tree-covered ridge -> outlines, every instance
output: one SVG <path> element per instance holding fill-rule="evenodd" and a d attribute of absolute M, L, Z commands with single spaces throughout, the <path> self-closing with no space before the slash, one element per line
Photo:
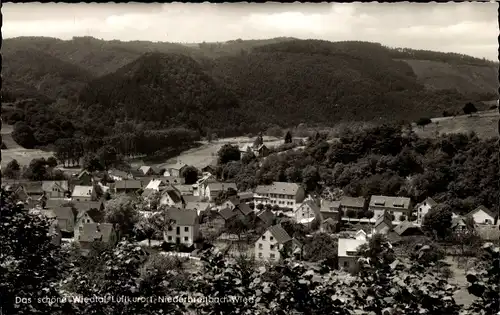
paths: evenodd
<path fill-rule="evenodd" d="M 33 88 L 41 94 L 53 98 L 67 98 L 79 92 L 85 83 L 92 78 L 91 74 L 85 70 L 75 65 L 52 56 L 44 52 L 31 49 L 13 51 L 8 51 L 2 53 L 3 60 L 2 69 L 2 73 L 5 81 L 9 82 L 7 86 L 11 85 L 15 87 L 19 81 Z"/>
<path fill-rule="evenodd" d="M 310 40 L 311 41 L 290 41 L 258 47 L 250 54 L 220 58 L 215 60 L 210 72 L 217 80 L 237 94 L 245 111 L 252 113 L 262 121 L 285 125 L 298 124 L 302 122 L 328 125 L 340 121 L 395 121 L 402 120 L 411 121 L 420 118 L 424 113 L 430 116 L 440 116 L 444 110 L 455 111 L 468 99 L 454 91 L 427 91 L 417 80 L 410 66 L 405 62 L 393 60 L 387 53 L 387 49 L 378 44 L 356 43 L 334 43 Z"/>
<path fill-rule="evenodd" d="M 207 128 L 220 128 L 224 126 L 233 128 L 241 123 L 242 119 L 238 112 L 238 100 L 206 74 L 195 60 L 184 55 L 176 54 L 147 53 L 114 73 L 92 81 L 83 89 L 78 101 L 82 108 L 86 109 L 89 116 L 102 119 L 103 115 L 110 122 L 120 118 L 126 118 L 138 121 L 154 122 L 163 127 L 168 126 L 183 126 L 203 132 Z"/>

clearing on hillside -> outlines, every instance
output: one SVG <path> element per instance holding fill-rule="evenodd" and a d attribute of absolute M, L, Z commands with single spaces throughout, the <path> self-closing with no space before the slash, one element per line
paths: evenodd
<path fill-rule="evenodd" d="M 481 112 L 472 116 L 466 115 L 450 117 L 440 117 L 431 119 L 432 123 L 424 127 L 420 127 L 413 124 L 415 133 L 420 137 L 433 138 L 443 134 L 464 133 L 466 134 L 472 131 L 476 133 L 479 138 L 485 139 L 498 137 L 498 121 L 500 117 L 498 110 L 490 110 Z"/>

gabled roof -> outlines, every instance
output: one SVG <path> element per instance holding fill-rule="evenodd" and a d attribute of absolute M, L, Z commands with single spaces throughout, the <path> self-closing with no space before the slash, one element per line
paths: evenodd
<path fill-rule="evenodd" d="M 145 175 L 149 173 L 147 172 L 153 171 L 154 173 L 154 170 L 149 166 L 142 166 L 139 169 L 142 173 L 143 174 Z"/>
<path fill-rule="evenodd" d="M 385 222 L 388 226 L 392 228 L 392 218 L 389 212 L 388 211 L 384 211 L 382 215 L 377 219 L 374 225 L 374 228 L 376 228 L 381 224 Z"/>
<path fill-rule="evenodd" d="M 210 203 L 206 202 L 187 202 L 185 206 L 185 209 L 190 210 L 204 211 L 210 208 Z"/>
<path fill-rule="evenodd" d="M 115 189 L 140 189 L 143 187 L 143 183 L 139 180 L 121 180 L 123 181 L 119 181 L 115 182 Z"/>
<path fill-rule="evenodd" d="M 341 204 L 341 201 L 331 201 L 323 199 L 321 200 L 321 204 L 320 211 L 323 212 L 338 212 L 339 209 Z"/>
<path fill-rule="evenodd" d="M 238 192 L 238 197 L 241 199 L 249 199 L 253 198 L 254 195 L 253 192 L 249 191 L 245 192 Z"/>
<path fill-rule="evenodd" d="M 304 206 L 308 206 L 314 212 L 315 216 L 320 216 L 320 207 L 312 200 L 305 200 L 297 209 L 297 210 L 301 209 Z"/>
<path fill-rule="evenodd" d="M 278 224 L 279 225 L 275 225 L 268 228 L 268 230 L 277 241 L 280 244 L 284 244 L 292 240 L 292 238 L 285 230 L 282 226 Z"/>
<path fill-rule="evenodd" d="M 91 197 L 94 190 L 94 187 L 92 186 L 86 186 L 76 185 L 73 190 L 72 195 L 72 197 Z"/>
<path fill-rule="evenodd" d="M 182 196 L 179 191 L 178 191 L 175 189 L 167 189 L 163 191 L 162 196 L 169 196 L 171 200 L 175 203 L 179 203 L 182 202 Z"/>
<path fill-rule="evenodd" d="M 257 217 L 261 220 L 267 225 L 271 225 L 273 222 L 275 217 L 272 211 L 267 209 L 262 209 L 257 215 Z"/>
<path fill-rule="evenodd" d="M 43 181 L 42 183 L 42 187 L 43 191 L 47 192 L 51 192 L 54 187 L 56 187 L 63 191 L 68 191 L 68 181 L 62 180 L 58 181 Z"/>
<path fill-rule="evenodd" d="M 83 230 L 78 239 L 83 242 L 92 242 L 98 240 L 100 240 L 104 242 L 108 242 L 110 240 L 111 236 L 114 231 L 113 225 L 108 223 L 102 223 L 98 224 L 94 223 L 87 223 L 83 225 Z"/>
<path fill-rule="evenodd" d="M 176 189 L 182 193 L 191 193 L 193 189 L 192 190 L 192 185 L 176 184 L 175 184 L 172 186 L 176 188 Z"/>
<path fill-rule="evenodd" d="M 42 188 L 42 182 L 40 181 L 30 181 L 22 184 L 23 187 L 25 192 L 28 194 L 43 194 L 44 192 L 44 190 Z"/>
<path fill-rule="evenodd" d="M 415 230 L 421 232 L 420 227 L 406 220 L 394 227 L 393 231 L 399 235 L 400 236 L 401 236 L 407 231 L 411 229 L 411 230 Z"/>
<path fill-rule="evenodd" d="M 90 206 L 90 208 L 88 207 L 83 208 L 79 209 L 78 208 L 77 219 L 76 221 L 78 221 L 84 216 L 85 212 L 93 221 L 98 223 L 103 221 L 104 219 L 104 211 L 103 211 L 95 206 Z"/>
<path fill-rule="evenodd" d="M 180 162 L 179 162 L 167 168 L 170 169 L 176 170 L 180 170 L 184 167 L 188 166 L 187 164 Z"/>
<path fill-rule="evenodd" d="M 488 215 L 494 219 L 496 218 L 496 214 L 494 213 L 489 209 L 482 205 L 479 206 L 467 214 L 467 216 L 471 216 L 476 213 L 482 210 L 483 211 Z"/>
<path fill-rule="evenodd" d="M 281 182 L 273 182 L 273 184 L 271 185 L 260 185 L 254 190 L 258 194 L 277 194 L 292 195 L 296 195 L 299 190 L 300 190 L 301 186 L 295 183 Z"/>
<path fill-rule="evenodd" d="M 218 212 L 221 217 L 225 220 L 227 220 L 233 217 L 237 216 L 237 212 L 232 209 L 228 207 L 227 207 L 220 209 Z"/>
<path fill-rule="evenodd" d="M 181 197 L 183 198 L 185 203 L 200 203 L 202 199 L 200 196 L 189 195 L 185 195 Z"/>
<path fill-rule="evenodd" d="M 86 170 L 84 170 L 78 174 L 77 178 L 80 179 L 82 176 L 87 175 L 92 177 L 92 174 Z"/>
<path fill-rule="evenodd" d="M 235 208 L 241 211 L 245 216 L 253 212 L 253 211 L 248 204 L 244 203 L 238 203 Z"/>
<path fill-rule="evenodd" d="M 225 191 L 231 188 L 235 190 L 237 190 L 237 187 L 235 183 L 225 183 L 215 182 L 211 182 L 207 184 L 207 185 L 211 192 L 218 191 Z"/>
<path fill-rule="evenodd" d="M 366 200 L 364 197 L 356 197 L 342 196 L 340 201 L 340 205 L 343 206 L 348 207 L 352 207 L 363 208 L 365 204 Z"/>
<path fill-rule="evenodd" d="M 381 196 L 377 196 L 375 195 L 370 197 L 370 207 L 381 207 L 397 209 L 409 209 L 411 202 L 410 198 L 404 197 Z"/>
<path fill-rule="evenodd" d="M 168 217 L 175 222 L 176 225 L 191 226 L 196 224 L 198 219 L 198 215 L 196 210 L 183 209 L 173 208 L 174 207 L 166 209 Z"/>
<path fill-rule="evenodd" d="M 357 252 L 358 248 L 362 245 L 366 243 L 368 241 L 361 239 L 343 238 L 339 238 L 338 241 L 338 257 L 354 257 L 351 255 L 347 253 L 356 252 Z"/>
<path fill-rule="evenodd" d="M 74 220 L 75 218 L 73 210 L 71 207 L 59 207 L 51 210 L 54 214 L 57 219 L 70 220 Z"/>
<path fill-rule="evenodd" d="M 45 204 L 45 208 L 50 209 L 51 209 L 62 206 L 62 205 L 67 204 L 71 202 L 70 200 L 60 199 L 47 199 Z"/>
<path fill-rule="evenodd" d="M 423 202 L 426 202 L 428 204 L 432 207 L 437 205 L 437 202 L 435 201 L 430 197 L 429 197 Z"/>
<path fill-rule="evenodd" d="M 466 226 L 466 224 L 464 218 L 460 216 L 459 216 L 452 218 L 451 227 L 452 228 L 456 228 L 458 226 Z"/>

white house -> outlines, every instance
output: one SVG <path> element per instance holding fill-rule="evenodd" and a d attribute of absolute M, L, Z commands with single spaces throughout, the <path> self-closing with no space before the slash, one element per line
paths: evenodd
<path fill-rule="evenodd" d="M 379 196 L 371 196 L 369 206 L 369 210 L 374 213 L 374 219 L 377 219 L 384 214 L 384 211 L 390 212 L 388 213 L 395 216 L 393 221 L 398 222 L 406 220 L 411 213 L 411 202 L 410 198 L 403 197 Z"/>
<path fill-rule="evenodd" d="M 95 194 L 94 187 L 92 186 L 84 186 L 76 185 L 74 188 L 71 196 L 73 201 L 90 201 L 95 200 L 96 196 Z"/>
<path fill-rule="evenodd" d="M 299 207 L 294 210 L 293 211 L 293 216 L 296 222 L 300 223 L 305 224 L 312 222 L 314 219 L 321 220 L 321 218 L 320 207 L 313 201 L 315 200 L 305 200 Z"/>
<path fill-rule="evenodd" d="M 42 188 L 48 198 L 64 198 L 66 197 L 69 190 L 68 181 L 64 180 L 60 181 L 43 181 L 42 184 Z"/>
<path fill-rule="evenodd" d="M 294 239 L 285 231 L 281 225 L 275 225 L 268 228 L 266 232 L 255 242 L 255 258 L 258 260 L 265 260 L 278 262 L 281 258 L 280 250 L 287 246 L 288 246 L 292 253 L 296 253 L 301 251 L 302 245 L 301 243 Z"/>
<path fill-rule="evenodd" d="M 171 223 L 164 232 L 164 240 L 169 243 L 179 244 L 183 244 L 187 246 L 191 246 L 198 238 L 200 234 L 199 229 L 198 215 L 196 210 L 181 209 L 175 208 L 169 208 L 165 210 L 167 216 L 171 221 Z"/>
<path fill-rule="evenodd" d="M 172 187 L 169 187 L 162 192 L 160 199 L 160 205 L 166 205 L 172 207 L 183 208 L 184 204 L 184 202 L 181 193 L 176 189 Z"/>
<path fill-rule="evenodd" d="M 303 188 L 299 185 L 295 183 L 281 182 L 273 182 L 273 185 L 259 185 L 255 190 L 255 204 L 265 204 L 278 205 L 280 208 L 297 209 L 305 198 L 305 192 Z"/>
<path fill-rule="evenodd" d="M 359 230 L 356 234 L 356 238 L 338 238 L 338 266 L 340 270 L 342 268 L 348 270 L 353 267 L 356 266 L 358 257 L 357 255 L 357 251 L 361 245 L 367 243 L 366 234 L 359 233 Z"/>
<path fill-rule="evenodd" d="M 416 205 L 416 218 L 417 216 L 416 223 L 418 224 L 422 224 L 425 216 L 432 208 L 433 207 L 438 204 L 431 198 L 429 197 L 422 202 Z"/>
<path fill-rule="evenodd" d="M 481 205 L 466 215 L 472 217 L 475 223 L 479 225 L 488 225 L 495 224 L 496 215 L 493 212 L 487 208 Z"/>

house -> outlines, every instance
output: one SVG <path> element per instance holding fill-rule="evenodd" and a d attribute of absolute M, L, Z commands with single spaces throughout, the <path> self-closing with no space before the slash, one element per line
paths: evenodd
<path fill-rule="evenodd" d="M 81 231 L 78 236 L 79 237 L 74 239 L 79 242 L 82 251 L 85 255 L 91 250 L 93 242 L 98 241 L 108 244 L 116 244 L 118 237 L 115 229 L 113 224 L 107 223 L 86 223 L 81 226 Z"/>
<path fill-rule="evenodd" d="M 78 174 L 77 178 L 79 185 L 84 186 L 91 186 L 93 182 L 93 175 L 89 172 L 86 170 L 84 170 Z"/>
<path fill-rule="evenodd" d="M 68 181 L 62 180 L 58 181 L 43 181 L 42 184 L 42 189 L 47 197 L 48 198 L 66 198 L 69 192 L 69 188 Z"/>
<path fill-rule="evenodd" d="M 323 199 L 321 199 L 320 204 L 320 208 L 321 220 L 326 220 L 331 218 L 333 220 L 338 222 L 340 219 L 339 213 L 341 202 L 342 201 L 330 201 Z"/>
<path fill-rule="evenodd" d="M 199 237 L 199 218 L 196 210 L 191 210 L 182 209 L 174 208 L 169 208 L 165 210 L 168 217 L 171 221 L 171 223 L 165 231 L 164 234 L 164 240 L 169 243 L 182 244 L 187 246 L 191 246 Z"/>
<path fill-rule="evenodd" d="M 463 217 L 459 216 L 454 216 L 453 218 L 452 216 L 451 229 L 456 233 L 461 233 L 466 231 L 467 229 L 467 225 Z"/>
<path fill-rule="evenodd" d="M 346 216 L 347 211 L 352 210 L 356 212 L 356 213 L 360 212 L 364 212 L 366 209 L 366 199 L 363 197 L 358 197 L 342 196 L 340 199 L 340 211 L 341 211 L 343 215 L 341 216 Z"/>
<path fill-rule="evenodd" d="M 208 182 L 206 186 L 205 191 L 202 197 L 206 197 L 209 201 L 213 201 L 217 196 L 220 192 L 226 191 L 231 188 L 237 191 L 237 187 L 235 183 L 228 183 L 212 182 Z"/>
<path fill-rule="evenodd" d="M 411 212 L 411 202 L 410 198 L 404 197 L 374 196 L 376 195 L 370 197 L 369 210 L 374 213 L 374 218 L 377 219 L 384 214 L 384 211 L 388 211 L 390 215 L 394 215 L 394 221 L 404 221 L 410 216 Z"/>
<path fill-rule="evenodd" d="M 119 170 L 110 170 L 108 173 L 109 176 L 115 181 L 125 180 L 129 179 L 133 179 L 133 175 L 129 172 L 127 172 Z"/>
<path fill-rule="evenodd" d="M 280 250 L 284 249 L 289 251 L 294 254 L 301 253 L 302 249 L 302 244 L 292 237 L 284 230 L 282 226 L 278 224 L 279 225 L 270 226 L 266 231 L 255 243 L 255 258 L 258 260 L 265 260 L 277 262 L 281 259 L 281 255 Z"/>
<path fill-rule="evenodd" d="M 393 229 L 392 218 L 388 211 L 384 211 L 383 215 L 377 218 L 377 219 L 373 227 L 373 234 L 388 234 Z"/>
<path fill-rule="evenodd" d="M 262 209 L 264 210 L 259 211 L 256 216 L 258 224 L 258 225 L 263 226 L 267 228 L 273 225 L 275 220 L 275 216 L 273 212 L 272 211 L 267 209 Z"/>
<path fill-rule="evenodd" d="M 160 198 L 160 205 L 166 205 L 172 207 L 183 208 L 185 204 L 181 194 L 178 190 L 171 186 L 170 186 L 163 191 Z"/>
<path fill-rule="evenodd" d="M 211 203 L 203 202 L 186 202 L 184 209 L 189 210 L 196 210 L 199 216 L 202 212 L 206 212 L 209 211 L 211 207 L 210 204 Z"/>
<path fill-rule="evenodd" d="M 225 201 L 224 201 L 220 207 L 220 209 L 226 208 L 230 208 L 231 210 L 235 208 L 240 202 L 238 197 L 236 196 L 231 196 Z"/>
<path fill-rule="evenodd" d="M 425 216 L 429 211 L 433 207 L 437 205 L 437 204 L 432 198 L 428 197 L 422 202 L 416 205 L 416 216 L 417 218 L 416 223 L 418 224 L 422 224 Z"/>
<path fill-rule="evenodd" d="M 67 207 L 60 207 L 49 210 L 54 214 L 54 216 L 58 223 L 59 228 L 61 232 L 69 233 L 73 233 L 74 232 L 75 220 L 75 213 L 71 207 L 65 206 Z"/>
<path fill-rule="evenodd" d="M 155 169 L 153 167 L 149 166 L 142 166 L 138 169 L 142 176 L 149 176 L 156 175 L 157 173 Z"/>
<path fill-rule="evenodd" d="M 159 194 L 159 192 L 158 190 L 145 188 L 142 194 L 141 195 L 142 198 L 146 200 L 146 199 L 150 199 L 154 197 L 156 195 L 154 194 Z"/>
<path fill-rule="evenodd" d="M 217 174 L 216 173 L 217 167 L 217 162 L 218 164 L 217 158 L 213 158 L 207 165 L 201 168 L 201 171 L 205 173 L 209 173 L 213 175 Z"/>
<path fill-rule="evenodd" d="M 339 221 L 334 219 L 330 217 L 326 219 L 321 222 L 320 231 L 320 232 L 325 233 L 335 233 L 338 231 L 337 224 Z"/>
<path fill-rule="evenodd" d="M 164 174 L 164 176 L 181 177 L 181 175 L 183 171 L 188 165 L 184 163 L 179 162 L 175 164 L 167 168 L 167 169 Z"/>
<path fill-rule="evenodd" d="M 497 217 L 492 211 L 482 205 L 481 205 L 466 215 L 471 217 L 477 225 L 488 225 L 495 224 L 495 221 Z"/>
<path fill-rule="evenodd" d="M 255 190 L 255 200 L 256 204 L 266 204 L 277 205 L 281 208 L 294 209 L 298 208 L 302 202 L 305 198 L 305 192 L 303 188 L 299 185 L 295 183 L 281 182 L 273 182 L 273 185 L 259 185 Z"/>
<path fill-rule="evenodd" d="M 78 241 L 80 233 L 83 231 L 83 225 L 90 223 L 101 223 L 104 219 L 104 211 L 93 206 L 92 208 L 84 210 L 79 210 L 75 222 L 74 239 Z"/>
<path fill-rule="evenodd" d="M 92 201 L 97 199 L 97 196 L 93 185 L 88 186 L 76 185 L 73 189 L 72 196 L 71 194 L 71 199 L 74 201 Z"/>
<path fill-rule="evenodd" d="M 193 195 L 193 190 L 192 185 L 174 184 L 173 186 L 179 191 L 180 191 L 183 196 L 188 196 Z"/>
<path fill-rule="evenodd" d="M 293 211 L 293 216 L 296 222 L 300 223 L 305 224 L 311 223 L 314 219 L 321 221 L 321 217 L 320 208 L 313 200 L 309 199 L 309 200 L 304 201 L 299 207 L 294 210 Z"/>
<path fill-rule="evenodd" d="M 366 234 L 364 239 L 362 234 L 357 234 L 355 238 L 338 238 L 338 265 L 339 269 L 344 268 L 342 269 L 348 270 L 356 266 L 358 258 L 357 252 L 360 246 L 367 243 Z"/>
<path fill-rule="evenodd" d="M 420 226 L 406 220 L 394 227 L 393 231 L 399 235 L 400 237 L 407 236 L 423 235 L 423 233 L 420 227 Z"/>
<path fill-rule="evenodd" d="M 254 150 L 254 154 L 258 157 L 264 157 L 268 156 L 270 151 L 269 149 L 265 144 L 261 144 L 256 148 Z"/>
<path fill-rule="evenodd" d="M 134 193 L 143 188 L 143 184 L 144 183 L 139 180 L 123 180 L 115 182 L 114 189 L 116 194 L 120 194 L 123 193 L 127 194 L 130 193 Z"/>
<path fill-rule="evenodd" d="M 248 192 L 238 192 L 238 197 L 240 201 L 240 202 L 247 203 L 253 202 L 254 193 L 250 191 Z"/>

